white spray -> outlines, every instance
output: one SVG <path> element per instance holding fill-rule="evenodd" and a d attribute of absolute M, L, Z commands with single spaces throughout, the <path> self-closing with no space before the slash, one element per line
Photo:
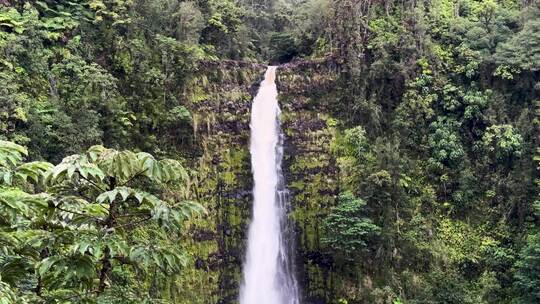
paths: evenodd
<path fill-rule="evenodd" d="M 250 148 L 252 168 L 255 185 L 253 191 L 254 200 L 252 221 L 249 228 L 247 252 L 243 272 L 243 281 L 240 291 L 240 304 L 299 304 L 298 287 L 293 272 L 286 242 L 283 237 L 285 225 L 285 205 L 287 201 L 287 194 L 284 184 L 281 170 L 282 148 L 282 135 L 279 122 L 280 109 L 277 100 L 277 90 L 275 82 L 276 67 L 270 66 L 266 72 L 265 77 L 253 102 L 251 117 L 251 144 Z"/>

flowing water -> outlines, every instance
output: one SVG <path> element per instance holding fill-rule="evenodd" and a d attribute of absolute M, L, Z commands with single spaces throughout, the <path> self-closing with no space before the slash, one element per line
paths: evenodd
<path fill-rule="evenodd" d="M 277 90 L 275 82 L 276 67 L 270 66 L 266 72 L 265 77 L 253 102 L 251 117 L 251 144 L 250 148 L 254 185 L 253 193 L 254 198 L 252 219 L 249 229 L 247 252 L 243 272 L 243 281 L 240 291 L 240 304 L 299 304 L 298 287 L 295 277 L 289 252 L 291 242 L 288 241 L 286 217 L 287 191 L 284 184 L 281 168 L 283 135 L 280 128 L 279 117 L 280 111 L 277 99 Z"/>

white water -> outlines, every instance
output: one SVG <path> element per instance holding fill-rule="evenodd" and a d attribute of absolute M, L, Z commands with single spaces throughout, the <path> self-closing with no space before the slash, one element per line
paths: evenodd
<path fill-rule="evenodd" d="M 279 123 L 280 110 L 277 100 L 277 90 L 275 82 L 275 75 L 276 67 L 270 66 L 267 71 L 258 93 L 253 102 L 251 117 L 251 144 L 250 148 L 252 168 L 255 185 L 253 191 L 254 200 L 252 221 L 249 228 L 247 252 L 243 272 L 243 281 L 240 291 L 240 304 L 299 304 L 298 287 L 292 269 L 292 262 L 289 256 L 287 243 L 283 235 L 286 225 L 284 220 L 287 197 L 281 170 L 282 146 L 282 136 Z"/>

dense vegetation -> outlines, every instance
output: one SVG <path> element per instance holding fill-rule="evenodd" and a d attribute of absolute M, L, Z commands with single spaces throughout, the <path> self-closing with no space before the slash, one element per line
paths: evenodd
<path fill-rule="evenodd" d="M 537 273 L 538 244 L 537 231 L 538 167 L 539 123 L 539 39 L 540 2 L 486 1 L 435 1 L 428 3 L 388 3 L 384 6 L 362 3 L 336 10 L 336 39 L 347 41 L 340 48 L 345 68 L 340 79 L 347 89 L 339 92 L 336 108 L 349 115 L 343 117 L 344 135 L 338 143 L 340 165 L 346 189 L 367 202 L 362 212 L 382 229 L 365 247 L 357 261 L 365 272 L 372 274 L 379 288 L 368 302 L 381 298 L 402 299 L 394 301 L 426 303 L 534 303 L 539 301 Z M 348 28 L 351 24 L 367 30 L 353 34 Z M 345 239 L 331 244 L 340 244 L 349 238 L 344 234 Z M 349 261 L 342 261 L 344 267 L 349 267 Z M 373 229 L 366 225 L 366 234 Z M 332 225 L 331 216 L 325 221 Z M 355 272 L 352 277 L 362 279 Z"/>
<path fill-rule="evenodd" d="M 164 0 L 132 0 L 28 1 L 0 0 L 0 299 L 0 303 L 230 303 L 236 299 L 243 234 L 250 212 L 242 191 L 250 188 L 245 108 L 251 98 L 245 84 L 259 80 L 263 64 L 291 62 L 278 71 L 285 132 L 293 146 L 326 151 L 302 158 L 300 149 L 286 151 L 286 166 L 293 202 L 291 217 L 298 233 L 297 266 L 306 303 L 540 303 L 540 2 L 535 0 L 460 0 L 402 1 L 286 0 L 256 1 L 212 0 L 190 1 Z M 324 161 L 330 171 L 317 170 Z M 315 117 L 318 123 L 303 123 Z"/>

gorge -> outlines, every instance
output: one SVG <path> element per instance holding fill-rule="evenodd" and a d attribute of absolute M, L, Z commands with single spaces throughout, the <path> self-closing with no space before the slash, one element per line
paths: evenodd
<path fill-rule="evenodd" d="M 299 304 L 538 304 L 540 297 L 540 1 L 534 0 L 200 0 L 39 0 L 0 0 L 0 303 L 15 304 Z"/>

